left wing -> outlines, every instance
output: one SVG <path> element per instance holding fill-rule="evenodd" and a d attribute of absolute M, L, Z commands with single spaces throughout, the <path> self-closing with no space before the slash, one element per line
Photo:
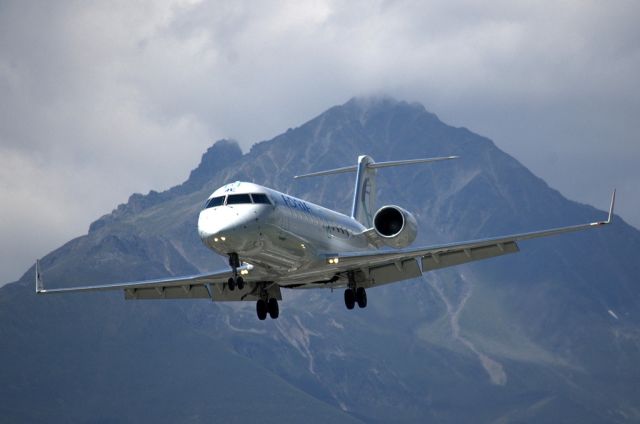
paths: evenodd
<path fill-rule="evenodd" d="M 213 300 L 257 300 L 259 297 L 257 280 L 245 275 L 245 286 L 243 290 L 228 290 L 225 283 L 232 275 L 232 271 L 227 269 L 214 272 L 194 275 L 159 279 L 137 281 L 103 285 L 95 285 L 50 289 L 45 289 L 38 259 L 36 263 L 36 293 L 41 294 L 79 292 L 123 290 L 126 299 L 130 300 L 149 299 L 178 299 L 209 298 Z M 268 288 L 270 296 L 281 299 L 281 295 L 277 284 Z M 248 264 L 244 264 L 238 268 L 238 272 L 243 273 L 252 271 L 254 267 Z"/>
<path fill-rule="evenodd" d="M 364 285 L 378 285 L 418 277 L 424 272 L 432 270 L 503 255 L 520 251 L 516 241 L 549 236 L 603 226 L 611 223 L 615 201 L 615 190 L 614 190 L 607 220 L 583 224 L 490 238 L 459 242 L 447 244 L 389 251 L 369 251 L 326 254 L 327 269 L 335 275 L 341 275 L 351 272 L 356 273 Z M 307 279 L 313 279 L 313 275 L 306 275 Z"/>

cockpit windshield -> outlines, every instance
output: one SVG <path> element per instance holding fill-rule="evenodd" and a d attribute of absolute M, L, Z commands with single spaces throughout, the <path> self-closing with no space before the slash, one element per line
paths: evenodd
<path fill-rule="evenodd" d="M 221 196 L 217 197 L 214 197 L 208 200 L 207 205 L 206 203 L 205 209 L 213 207 L 220 206 L 224 204 L 225 196 Z"/>
<path fill-rule="evenodd" d="M 252 203 L 251 198 L 249 194 L 232 194 L 227 196 L 226 205 L 241 204 L 248 204 Z"/>
<path fill-rule="evenodd" d="M 222 196 L 214 197 L 208 200 L 206 204 L 205 209 L 224 205 L 247 204 L 272 204 L 266 194 L 260 193 L 255 193 L 253 194 L 231 194 L 226 196 Z"/>
<path fill-rule="evenodd" d="M 265 194 L 261 193 L 256 193 L 258 194 L 251 194 L 252 198 L 254 203 L 259 204 L 271 204 L 268 198 Z"/>

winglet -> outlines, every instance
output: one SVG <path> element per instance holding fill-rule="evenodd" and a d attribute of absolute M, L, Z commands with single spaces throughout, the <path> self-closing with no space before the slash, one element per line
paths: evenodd
<path fill-rule="evenodd" d="M 615 203 L 616 193 L 616 189 L 614 189 L 612 195 L 611 202 L 609 210 L 608 218 L 606 222 L 607 224 L 611 223 L 613 216 L 614 209 Z"/>
<path fill-rule="evenodd" d="M 42 278 L 39 270 L 39 266 L 40 260 L 36 260 L 35 268 L 36 288 L 36 293 L 41 293 L 45 291 Z"/>

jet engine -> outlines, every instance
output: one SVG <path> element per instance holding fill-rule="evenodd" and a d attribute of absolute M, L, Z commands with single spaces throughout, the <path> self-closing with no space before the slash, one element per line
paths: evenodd
<path fill-rule="evenodd" d="M 373 225 L 377 234 L 385 245 L 396 248 L 401 248 L 406 247 L 414 241 L 417 235 L 417 223 L 415 218 L 411 213 L 400 207 L 393 205 L 388 205 L 380 208 L 375 214 L 373 220 Z"/>

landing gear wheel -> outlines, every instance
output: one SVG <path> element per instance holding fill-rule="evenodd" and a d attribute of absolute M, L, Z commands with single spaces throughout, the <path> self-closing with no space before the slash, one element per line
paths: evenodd
<path fill-rule="evenodd" d="M 354 308 L 355 304 L 355 295 L 354 291 L 350 288 L 349 288 L 345 290 L 344 294 L 344 298 L 345 306 L 350 310 Z"/>
<path fill-rule="evenodd" d="M 365 289 L 362 287 L 358 287 L 355 293 L 355 297 L 359 307 L 364 309 L 367 305 L 367 297 Z"/>
<path fill-rule="evenodd" d="M 238 276 L 236 280 L 236 284 L 238 289 L 241 290 L 243 290 L 245 284 L 243 278 L 240 276 Z"/>
<path fill-rule="evenodd" d="M 232 291 L 234 290 L 236 286 L 236 282 L 233 277 L 231 277 L 228 279 L 227 286 L 230 291 Z"/>
<path fill-rule="evenodd" d="M 268 312 L 271 318 L 273 319 L 277 319 L 279 315 L 279 308 L 278 304 L 277 299 L 271 297 L 268 301 Z"/>
<path fill-rule="evenodd" d="M 259 320 L 265 320 L 267 315 L 267 308 L 268 310 L 267 303 L 263 300 L 261 299 L 257 301 L 256 305 L 256 309 L 257 315 Z"/>

